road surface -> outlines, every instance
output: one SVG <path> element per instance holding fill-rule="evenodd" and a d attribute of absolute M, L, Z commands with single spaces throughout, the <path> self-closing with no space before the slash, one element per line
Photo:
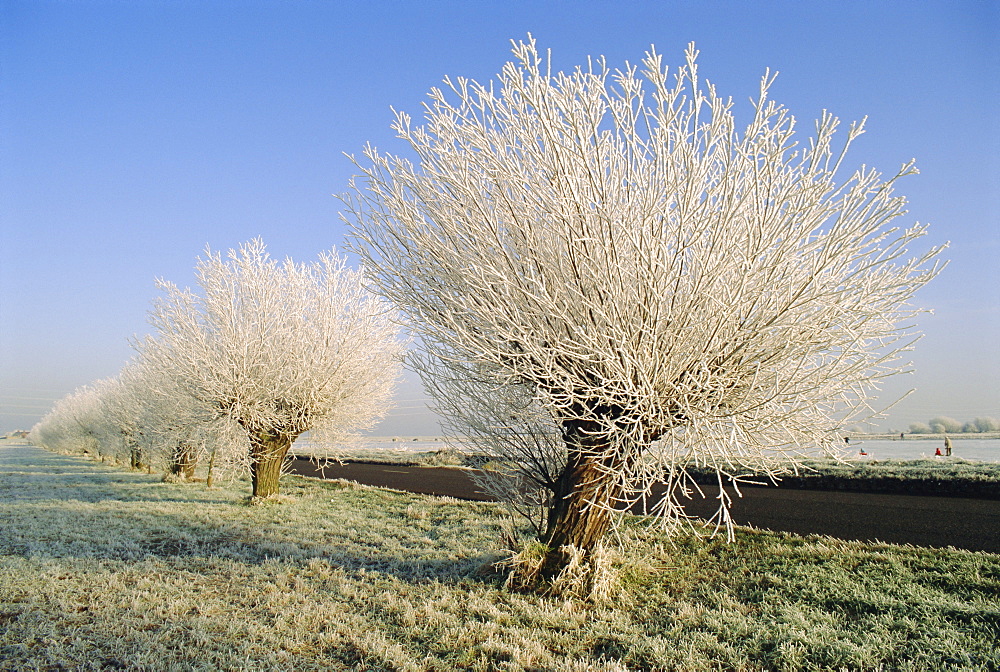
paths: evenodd
<path fill-rule="evenodd" d="M 731 513 L 735 523 L 803 535 L 818 534 L 853 540 L 877 541 L 933 547 L 951 546 L 968 550 L 1000 553 L 1000 501 L 964 498 L 799 490 L 751 486 L 741 488 L 743 498 L 734 497 Z M 321 469 L 307 460 L 295 458 L 292 462 L 292 472 L 300 475 L 331 479 L 342 478 L 366 484 L 417 493 L 484 501 L 491 499 L 477 489 L 467 470 L 443 467 L 422 467 L 360 463 L 331 464 Z M 716 508 L 714 497 L 718 494 L 718 487 L 703 486 L 707 499 L 694 499 L 685 506 L 689 513 L 703 517 L 710 517 Z"/>

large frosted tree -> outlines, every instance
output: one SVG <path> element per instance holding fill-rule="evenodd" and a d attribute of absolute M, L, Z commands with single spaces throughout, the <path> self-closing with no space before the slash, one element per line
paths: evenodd
<path fill-rule="evenodd" d="M 165 295 L 156 302 L 150 318 L 156 332 L 137 344 L 142 366 L 170 383 L 168 389 L 190 396 L 196 403 L 187 407 L 204 422 L 227 422 L 240 426 L 249 442 L 249 462 L 254 497 L 264 497 L 278 492 L 281 465 L 293 441 L 306 430 L 329 441 L 371 425 L 383 413 L 397 378 L 402 347 L 387 303 L 363 289 L 360 272 L 346 268 L 344 260 L 333 253 L 323 254 L 315 264 L 271 260 L 259 238 L 223 256 L 210 252 L 195 266 L 200 295 L 165 281 L 158 282 Z"/>
<path fill-rule="evenodd" d="M 906 203 L 892 192 L 897 178 L 915 172 L 910 162 L 888 178 L 871 169 L 843 170 L 844 153 L 863 128 L 857 123 L 835 144 L 836 119 L 825 112 L 806 142 L 795 142 L 795 118 L 767 97 L 773 77 L 767 73 L 741 128 L 732 103 L 699 76 L 693 45 L 683 66 L 671 74 L 654 51 L 641 65 L 611 71 L 601 59 L 568 73 L 553 72 L 531 40 L 514 44 L 515 58 L 492 84 L 446 79 L 444 89 L 432 89 L 421 124 L 399 111 L 392 128 L 409 144 L 405 158 L 368 149 L 346 202 L 356 247 L 376 287 L 408 315 L 427 352 L 421 367 L 443 411 L 474 426 L 470 433 L 548 494 L 540 539 L 550 548 L 544 571 L 554 572 L 567 562 L 566 545 L 590 550 L 605 536 L 617 510 L 639 500 L 655 481 L 675 482 L 678 468 L 695 461 L 733 470 L 830 443 L 837 426 L 870 412 L 880 379 L 901 371 L 900 355 L 912 342 L 912 293 L 936 274 L 935 249 L 910 259 L 906 247 L 926 231 L 923 225 L 893 228 Z M 667 497 L 660 512 L 676 513 L 677 497 Z"/>

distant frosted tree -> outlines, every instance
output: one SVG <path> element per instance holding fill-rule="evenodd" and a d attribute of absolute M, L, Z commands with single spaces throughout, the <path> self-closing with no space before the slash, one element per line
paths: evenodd
<path fill-rule="evenodd" d="M 139 378 L 135 375 L 134 366 L 126 366 L 116 378 L 110 380 L 106 391 L 103 410 L 107 420 L 116 430 L 115 442 L 119 448 L 117 457 L 128 462 L 133 469 L 145 468 L 151 464 L 150 429 L 146 420 L 146 393 L 149 388 L 144 379 Z"/>
<path fill-rule="evenodd" d="M 977 418 L 973 420 L 980 432 L 1000 432 L 1000 420 L 990 417 L 985 417 L 983 418 Z"/>
<path fill-rule="evenodd" d="M 924 225 L 893 229 L 889 223 L 904 213 L 905 199 L 892 194 L 896 178 L 915 172 L 910 162 L 888 179 L 866 167 L 839 178 L 845 150 L 863 129 L 853 124 L 840 148 L 833 145 L 838 120 L 825 113 L 808 142 L 795 144 L 793 116 L 767 97 L 773 77 L 765 74 L 747 126 L 739 128 L 730 102 L 699 77 L 693 45 L 673 80 L 656 52 L 649 52 L 642 65 L 611 71 L 602 59 L 569 73 L 553 73 L 531 40 L 514 45 L 515 61 L 507 64 L 494 85 L 458 79 L 432 90 L 420 125 L 400 111 L 392 127 L 409 146 L 413 160 L 368 150 L 346 202 L 356 247 L 377 289 L 405 312 L 436 366 L 449 369 L 454 385 L 431 386 L 441 405 L 468 419 L 483 400 L 463 395 L 462 370 L 515 407 L 528 399 L 530 424 L 543 412 L 562 447 L 509 442 L 521 432 L 517 414 L 483 433 L 484 443 L 548 492 L 546 520 L 540 538 L 549 548 L 542 574 L 555 572 L 569 561 L 564 546 L 592 549 L 606 534 L 618 509 L 640 500 L 654 482 L 672 479 L 680 464 L 697 462 L 734 469 L 829 443 L 837 426 L 873 413 L 868 403 L 882 378 L 901 371 L 899 356 L 912 343 L 910 296 L 936 273 L 935 249 L 909 260 L 907 246 L 925 233 Z M 675 512 L 679 502 L 669 497 L 662 512 Z"/>
<path fill-rule="evenodd" d="M 913 434 L 927 434 L 932 433 L 932 429 L 926 424 L 917 422 L 919 423 L 911 423 L 909 427 L 909 432 Z"/>
<path fill-rule="evenodd" d="M 141 358 L 127 363 L 108 390 L 105 406 L 105 411 L 120 434 L 124 451 L 134 467 L 148 464 L 183 479 L 193 478 L 200 459 L 208 457 L 208 477 L 210 481 L 221 472 L 228 475 L 238 472 L 248 464 L 245 433 L 242 437 L 203 404 L 188 394 L 171 379 L 154 371 Z"/>
<path fill-rule="evenodd" d="M 990 417 L 977 417 L 971 422 L 972 428 L 968 431 L 973 431 L 979 433 L 996 432 L 1000 431 L 1000 421 Z"/>
<path fill-rule="evenodd" d="M 56 402 L 51 410 L 30 431 L 29 440 L 34 444 L 59 452 L 87 452 L 104 456 L 115 453 L 113 441 L 117 438 L 117 429 L 109 420 L 106 408 L 108 393 L 115 383 L 113 379 L 103 379 L 81 387 Z"/>
<path fill-rule="evenodd" d="M 254 497 L 277 493 L 281 465 L 294 439 L 306 431 L 332 439 L 371 425 L 381 415 L 395 384 L 402 349 L 387 304 L 362 288 L 361 274 L 346 268 L 344 260 L 333 253 L 322 254 L 317 264 L 272 261 L 259 238 L 228 254 L 226 259 L 210 251 L 195 267 L 201 295 L 162 280 L 159 285 L 166 295 L 156 302 L 150 318 L 156 332 L 137 344 L 142 364 L 196 402 L 204 422 L 222 421 L 237 424 L 247 437 Z"/>
<path fill-rule="evenodd" d="M 962 424 L 956 420 L 952 418 L 944 416 L 939 416 L 929 420 L 928 425 L 931 433 L 958 433 L 962 431 Z"/>

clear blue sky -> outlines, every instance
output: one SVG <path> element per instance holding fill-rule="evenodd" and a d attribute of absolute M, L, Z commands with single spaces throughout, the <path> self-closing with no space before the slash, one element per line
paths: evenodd
<path fill-rule="evenodd" d="M 990 1 L 894 2 L 674 2 L 419 1 L 407 2 L 201 1 L 63 2 L 0 0 L 0 432 L 29 427 L 59 398 L 78 386 L 116 374 L 131 353 L 127 338 L 148 331 L 145 319 L 157 276 L 190 285 L 195 258 L 207 244 L 220 251 L 261 235 L 275 256 L 308 260 L 344 239 L 336 198 L 353 171 L 343 152 L 359 152 L 366 140 L 385 150 L 402 150 L 389 129 L 391 106 L 417 113 L 428 89 L 450 74 L 488 80 L 509 58 L 509 40 L 531 32 L 562 68 L 571 68 L 590 55 L 606 55 L 612 65 L 639 60 L 651 43 L 673 64 L 681 62 L 687 41 L 697 42 L 702 73 L 739 102 L 753 94 L 766 67 L 781 72 L 771 95 L 791 109 L 806 132 L 825 108 L 846 121 L 869 115 L 868 129 L 849 160 L 890 172 L 914 156 L 922 174 L 900 183 L 910 202 L 910 221 L 932 222 L 929 245 L 951 240 L 949 269 L 918 296 L 921 304 L 936 311 L 919 323 L 926 335 L 912 355 L 918 373 L 887 386 L 886 399 L 916 387 L 882 426 L 898 428 L 939 413 L 966 420 L 978 415 L 1000 416 L 1000 165 L 1000 71 L 1000 3 Z M 432 416 L 420 410 L 422 393 L 412 381 L 400 390 L 399 405 L 377 434 L 427 434 L 437 432 Z"/>

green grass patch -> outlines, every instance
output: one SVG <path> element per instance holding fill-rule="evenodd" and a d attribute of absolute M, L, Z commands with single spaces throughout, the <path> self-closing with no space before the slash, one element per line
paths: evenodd
<path fill-rule="evenodd" d="M 285 477 L 280 498 L 256 506 L 247 503 L 245 482 L 206 489 L 203 484 L 162 483 L 159 478 L 31 448 L 0 446 L 0 669 L 277 670 L 617 670 L 1000 669 L 1000 555 L 863 543 L 740 529 L 735 543 L 700 539 L 691 531 L 669 538 L 633 519 L 623 532 L 631 556 L 621 565 L 621 594 L 601 605 L 518 593 L 503 588 L 503 578 L 483 569 L 499 558 L 503 510 L 497 505 L 412 495 L 350 484 Z"/>

